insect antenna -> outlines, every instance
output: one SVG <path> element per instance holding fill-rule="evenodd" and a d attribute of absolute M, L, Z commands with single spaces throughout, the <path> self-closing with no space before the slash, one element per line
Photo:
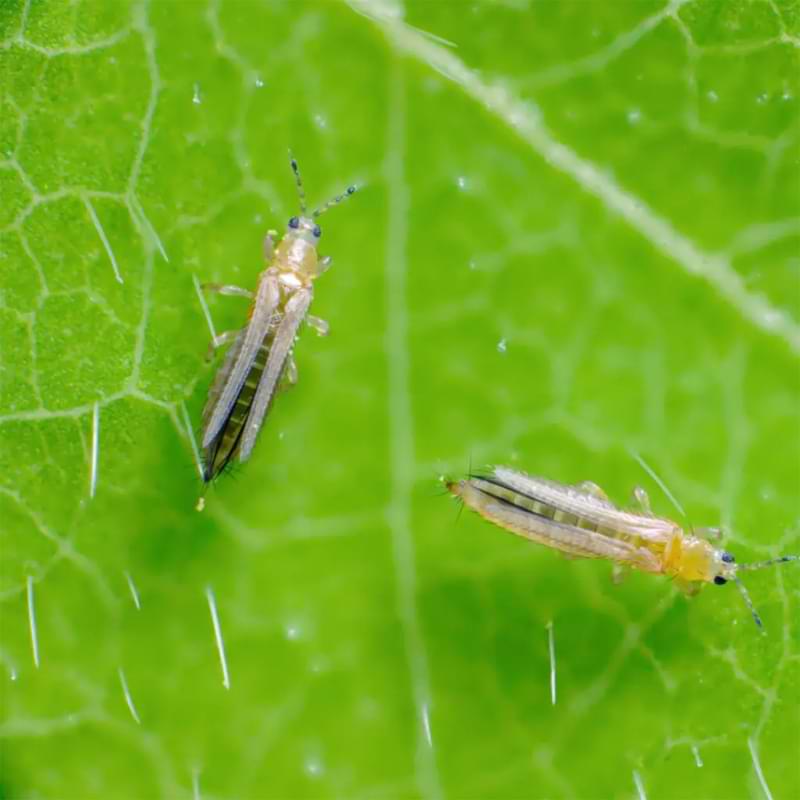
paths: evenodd
<path fill-rule="evenodd" d="M 737 570 L 757 570 L 777 564 L 800 560 L 800 556 L 794 555 L 788 555 L 749 564 L 737 564 Z M 763 630 L 763 625 L 760 617 L 755 609 L 747 591 L 741 580 L 736 576 L 733 577 L 745 601 L 753 616 L 756 625 Z"/>
<path fill-rule="evenodd" d="M 326 212 L 327 210 L 343 201 L 355 193 L 357 187 L 354 185 L 350 185 L 344 192 L 334 197 L 315 210 L 312 215 L 313 218 L 317 218 Z"/>
<path fill-rule="evenodd" d="M 745 586 L 739 578 L 734 576 L 733 580 L 734 580 L 746 604 L 752 615 L 755 623 L 759 629 L 764 630 L 762 621 L 754 606 Z"/>
<path fill-rule="evenodd" d="M 294 174 L 298 196 L 301 214 L 305 215 L 307 209 L 305 193 L 302 180 L 297 161 L 293 156 L 291 150 L 289 150 L 290 164 Z"/>
<path fill-rule="evenodd" d="M 737 570 L 747 570 L 749 571 L 761 569 L 776 564 L 800 560 L 800 556 L 794 555 L 787 555 L 763 561 L 746 564 L 737 564 Z"/>

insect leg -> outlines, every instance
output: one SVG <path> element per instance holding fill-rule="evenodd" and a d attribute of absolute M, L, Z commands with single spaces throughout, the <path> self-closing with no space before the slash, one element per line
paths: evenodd
<path fill-rule="evenodd" d="M 618 585 L 622 583 L 629 574 L 631 570 L 630 566 L 617 563 L 614 563 L 612 570 L 612 580 L 614 584 Z"/>
<path fill-rule="evenodd" d="M 691 597 L 697 595 L 700 591 L 702 587 L 701 583 L 697 581 L 687 581 L 679 578 L 675 578 L 674 581 L 675 586 L 687 597 Z"/>
<path fill-rule="evenodd" d="M 213 292 L 227 296 L 241 296 L 249 298 L 253 298 L 253 293 L 246 289 L 233 285 L 213 283 L 204 283 L 200 285 L 203 290 Z"/>
<path fill-rule="evenodd" d="M 693 529 L 693 533 L 707 539 L 717 541 L 721 540 L 723 536 L 723 530 L 718 527 L 702 527 Z"/>
<path fill-rule="evenodd" d="M 263 244 L 263 252 L 265 261 L 269 262 L 272 260 L 274 253 L 274 240 L 278 233 L 274 230 L 269 230 L 266 235 Z"/>
<path fill-rule="evenodd" d="M 292 388 L 298 382 L 298 373 L 296 363 L 291 352 L 287 357 L 286 365 L 276 388 L 276 393 L 286 391 Z"/>
<path fill-rule="evenodd" d="M 595 483 L 589 480 L 576 484 L 576 487 L 587 494 L 602 500 L 608 501 L 608 495 Z"/>
<path fill-rule="evenodd" d="M 649 496 L 644 488 L 640 486 L 636 486 L 633 490 L 632 495 L 632 501 L 642 512 L 645 516 L 653 516 L 650 503 Z"/>
<path fill-rule="evenodd" d="M 239 330 L 231 330 L 219 334 L 210 342 L 206 357 L 206 361 L 212 361 L 217 350 L 233 341 L 238 336 L 240 332 Z"/>
<path fill-rule="evenodd" d="M 326 256 L 319 260 L 318 264 L 319 274 L 323 273 L 329 269 L 332 263 L 332 256 Z"/>
<path fill-rule="evenodd" d="M 319 336 L 328 336 L 330 327 L 329 323 L 323 319 L 310 314 L 306 316 L 306 323 L 315 330 Z"/>
<path fill-rule="evenodd" d="M 296 384 L 298 380 L 298 370 L 293 355 L 290 353 L 287 359 L 287 364 L 285 369 L 284 376 L 290 385 Z"/>

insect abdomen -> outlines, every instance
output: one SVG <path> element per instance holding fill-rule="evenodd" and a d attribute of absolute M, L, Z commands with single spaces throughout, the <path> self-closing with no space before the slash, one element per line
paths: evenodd
<path fill-rule="evenodd" d="M 262 344 L 228 417 L 217 436 L 204 453 L 204 479 L 207 483 L 217 477 L 236 456 L 251 404 L 267 361 L 271 337 L 268 337 Z"/>
<path fill-rule="evenodd" d="M 614 532 L 599 525 L 595 522 L 571 511 L 565 510 L 555 505 L 541 501 L 491 479 L 485 478 L 483 480 L 493 485 L 497 496 L 540 517 L 590 532 L 596 532 L 614 536 Z"/>

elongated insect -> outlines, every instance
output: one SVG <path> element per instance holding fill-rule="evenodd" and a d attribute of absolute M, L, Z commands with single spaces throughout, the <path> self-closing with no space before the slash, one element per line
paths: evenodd
<path fill-rule="evenodd" d="M 720 535 L 718 529 L 711 528 L 688 532 L 671 520 L 652 515 L 646 493 L 641 488 L 633 492 L 642 512 L 627 511 L 616 507 L 596 484 L 586 482 L 572 486 L 498 466 L 487 475 L 471 475 L 465 480 L 446 482 L 448 490 L 468 507 L 489 521 L 527 539 L 559 551 L 569 558 L 607 559 L 619 566 L 671 577 L 682 591 L 689 595 L 696 594 L 706 582 L 722 586 L 730 580 L 736 583 L 757 625 L 762 628 L 761 620 L 737 572 L 762 568 L 789 561 L 800 560 L 800 556 L 786 556 L 750 564 L 738 564 L 729 552 L 714 547 L 707 537 Z"/>
<path fill-rule="evenodd" d="M 317 251 L 321 230 L 315 219 L 357 191 L 353 185 L 308 215 L 302 181 L 296 160 L 291 157 L 290 162 L 295 178 L 301 214 L 291 218 L 283 238 L 275 245 L 276 231 L 269 231 L 264 242 L 264 255 L 267 266 L 260 275 L 255 293 L 236 286 L 213 284 L 205 284 L 203 288 L 225 295 L 245 296 L 252 299 L 246 326 L 242 330 L 224 332 L 214 338 L 209 349 L 210 356 L 222 345 L 233 343 L 210 388 L 202 419 L 203 479 L 207 483 L 213 480 L 235 459 L 244 462 L 250 457 L 260 428 L 277 392 L 297 382 L 297 371 L 292 352 L 300 324 L 304 319 L 321 335 L 328 335 L 328 322 L 307 314 L 313 295 L 313 281 L 331 265 L 331 257 L 320 258 Z"/>

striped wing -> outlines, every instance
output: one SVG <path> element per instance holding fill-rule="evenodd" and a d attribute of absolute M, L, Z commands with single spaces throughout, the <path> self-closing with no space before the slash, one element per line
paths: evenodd
<path fill-rule="evenodd" d="M 505 467 L 495 467 L 494 477 L 503 484 L 532 500 L 551 506 L 561 511 L 577 516 L 604 528 L 650 541 L 666 542 L 671 538 L 677 526 L 674 522 L 663 518 L 651 517 L 623 510 L 606 501 L 576 487 L 570 486 L 546 479 L 527 475 Z"/>
<path fill-rule="evenodd" d="M 524 538 L 576 558 L 604 559 L 631 566 L 646 572 L 660 572 L 659 560 L 644 547 L 639 547 L 629 542 L 542 516 L 521 505 L 517 505 L 494 484 L 484 479 L 470 479 L 462 494 L 465 503 L 489 521 Z"/>
<path fill-rule="evenodd" d="M 209 414 L 203 435 L 202 446 L 208 448 L 224 425 L 242 388 L 260 346 L 269 329 L 270 322 L 277 309 L 280 298 L 280 290 L 277 275 L 269 275 L 260 282 L 251 317 L 232 367 L 214 408 Z"/>
<path fill-rule="evenodd" d="M 275 334 L 264 371 L 262 375 L 251 406 L 245 426 L 240 451 L 240 461 L 246 461 L 250 456 L 265 415 L 273 398 L 295 339 L 297 331 L 309 308 L 313 295 L 311 288 L 296 291 L 285 304 L 283 316 Z"/>
<path fill-rule="evenodd" d="M 247 329 L 243 328 L 226 352 L 223 362 L 216 374 L 213 382 L 208 392 L 208 396 L 202 414 L 203 431 L 206 429 L 226 383 L 242 349 Z"/>

